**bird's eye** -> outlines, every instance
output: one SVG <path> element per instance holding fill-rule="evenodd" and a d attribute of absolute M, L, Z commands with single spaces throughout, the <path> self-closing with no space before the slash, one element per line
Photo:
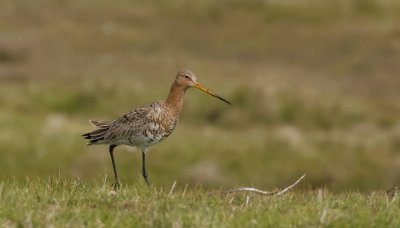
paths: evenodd
<path fill-rule="evenodd" d="M 186 79 L 190 79 L 190 77 L 186 75 L 184 76 Z"/>

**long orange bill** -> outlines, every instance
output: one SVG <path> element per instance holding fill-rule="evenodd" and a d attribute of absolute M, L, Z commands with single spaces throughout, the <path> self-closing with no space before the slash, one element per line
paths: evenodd
<path fill-rule="evenodd" d="M 231 104 L 231 102 L 230 102 L 218 95 L 209 90 L 200 84 L 198 83 L 196 83 L 194 87 L 206 93 L 223 101 L 229 104 Z"/>

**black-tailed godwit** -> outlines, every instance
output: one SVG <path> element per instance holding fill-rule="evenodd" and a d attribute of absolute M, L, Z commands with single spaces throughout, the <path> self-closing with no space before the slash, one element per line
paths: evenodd
<path fill-rule="evenodd" d="M 194 87 L 229 104 L 230 102 L 207 89 L 196 81 L 196 76 L 190 70 L 181 70 L 178 73 L 170 89 L 169 95 L 165 101 L 156 102 L 143 106 L 137 108 L 112 121 L 99 121 L 91 120 L 89 121 L 98 128 L 91 132 L 82 135 L 85 139 L 89 139 L 88 145 L 97 144 L 109 144 L 109 152 L 111 157 L 115 179 L 114 187 L 119 187 L 120 183 L 118 177 L 113 152 L 118 145 L 126 145 L 136 147 L 142 150 L 142 174 L 148 186 L 150 184 L 145 164 L 146 151 L 153 145 L 160 142 L 171 134 L 175 128 L 181 112 L 183 103 L 183 96 L 188 88 Z"/>

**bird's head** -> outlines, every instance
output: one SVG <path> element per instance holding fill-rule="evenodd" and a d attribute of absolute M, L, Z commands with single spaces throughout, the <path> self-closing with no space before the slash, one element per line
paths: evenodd
<path fill-rule="evenodd" d="M 193 87 L 196 85 L 197 81 L 195 74 L 189 70 L 185 69 L 181 70 L 180 70 L 177 74 L 175 82 L 176 83 L 182 86 L 186 89 L 192 87 Z"/>
<path fill-rule="evenodd" d="M 218 95 L 206 88 L 204 86 L 197 82 L 197 80 L 195 74 L 189 70 L 185 69 L 178 71 L 177 76 L 175 82 L 176 83 L 181 86 L 182 86 L 186 89 L 193 87 L 198 89 L 206 93 L 223 101 L 229 104 L 231 104 L 230 102 Z"/>

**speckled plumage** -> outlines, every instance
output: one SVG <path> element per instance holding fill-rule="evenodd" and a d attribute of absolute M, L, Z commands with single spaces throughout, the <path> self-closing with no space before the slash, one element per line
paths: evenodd
<path fill-rule="evenodd" d="M 198 83 L 195 75 L 187 69 L 179 71 L 172 85 L 168 96 L 166 100 L 139 107 L 127 113 L 113 121 L 102 121 L 90 120 L 91 123 L 95 125 L 97 129 L 81 136 L 89 140 L 88 145 L 97 144 L 110 144 L 109 151 L 111 156 L 117 187 L 119 183 L 113 153 L 114 148 L 119 145 L 125 145 L 137 147 L 142 150 L 142 173 L 148 185 L 149 183 L 145 166 L 145 153 L 149 147 L 161 141 L 170 135 L 176 127 L 183 104 L 183 97 L 187 89 L 191 87 L 197 88 L 221 100 L 230 104 L 228 101 L 208 90 Z"/>
<path fill-rule="evenodd" d="M 149 105 L 139 107 L 134 110 L 129 112 L 117 119 L 111 122 L 99 121 L 90 121 L 99 128 L 100 131 L 97 137 L 92 137 L 88 144 L 104 144 L 125 145 L 134 146 L 139 148 L 145 150 L 152 145 L 161 141 L 170 135 L 175 128 L 179 117 L 165 102 L 156 102 Z"/>

